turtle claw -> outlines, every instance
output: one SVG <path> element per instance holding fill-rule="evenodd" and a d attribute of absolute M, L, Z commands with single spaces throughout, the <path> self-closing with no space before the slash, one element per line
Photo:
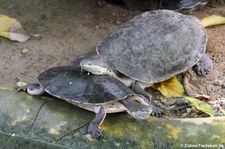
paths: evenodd
<path fill-rule="evenodd" d="M 22 91 L 26 92 L 27 90 L 27 86 L 23 86 L 19 87 L 16 87 L 17 92 L 18 91 Z"/>
<path fill-rule="evenodd" d="M 89 134 L 91 138 L 95 139 L 99 138 L 102 134 L 102 129 L 100 127 L 96 127 L 88 130 L 88 134 Z"/>
<path fill-rule="evenodd" d="M 201 76 L 205 76 L 209 73 L 211 69 L 209 68 L 204 68 L 199 65 L 196 65 L 195 70 L 197 74 Z"/>
<path fill-rule="evenodd" d="M 135 111 L 130 111 L 130 115 L 134 118 L 138 120 L 143 120 L 149 118 L 150 113 L 151 115 L 152 109 L 147 106 L 145 108 L 144 106 L 141 112 L 140 109 L 134 110 Z"/>
<path fill-rule="evenodd" d="M 211 59 L 206 55 L 205 55 L 200 59 L 199 63 L 194 66 L 194 69 L 197 74 L 201 76 L 206 76 L 212 69 L 213 65 Z"/>
<path fill-rule="evenodd" d="M 22 91 L 26 92 L 28 87 L 28 84 L 23 82 L 17 82 L 15 89 L 18 91 Z"/>
<path fill-rule="evenodd" d="M 152 111 L 151 116 L 161 117 L 164 113 L 162 112 L 160 108 L 153 104 L 152 105 Z"/>

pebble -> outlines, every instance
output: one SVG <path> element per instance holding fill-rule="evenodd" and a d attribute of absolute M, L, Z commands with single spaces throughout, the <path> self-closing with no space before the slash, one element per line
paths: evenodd
<path fill-rule="evenodd" d="M 224 114 L 223 113 L 220 113 L 216 114 L 216 116 L 224 116 Z"/>
<path fill-rule="evenodd" d="M 200 117 L 196 114 L 195 113 L 194 118 Z"/>
<path fill-rule="evenodd" d="M 192 109 L 193 108 L 187 108 L 187 113 L 191 113 Z"/>
<path fill-rule="evenodd" d="M 183 118 L 187 117 L 187 113 L 183 113 L 181 116 L 181 118 Z"/>
<path fill-rule="evenodd" d="M 175 102 L 176 105 L 179 106 L 183 105 L 187 105 L 188 103 L 185 99 L 179 98 L 181 99 L 177 99 Z"/>
<path fill-rule="evenodd" d="M 225 88 L 225 83 L 224 83 L 220 86 L 223 88 Z"/>
<path fill-rule="evenodd" d="M 186 108 L 181 108 L 183 109 L 180 109 L 181 114 L 182 113 L 186 113 L 187 112 Z"/>
<path fill-rule="evenodd" d="M 121 23 L 122 22 L 117 20 L 115 23 L 116 25 L 120 25 Z"/>
<path fill-rule="evenodd" d="M 169 107 L 169 109 L 173 109 L 177 106 L 173 105 Z"/>
<path fill-rule="evenodd" d="M 222 86 L 223 85 L 223 81 L 221 80 L 216 80 L 213 84 L 216 86 Z"/>
<path fill-rule="evenodd" d="M 191 115 L 193 118 L 196 114 L 197 113 L 191 113 Z"/>
<path fill-rule="evenodd" d="M 96 24 L 95 29 L 99 29 L 101 28 L 97 25 Z"/>
<path fill-rule="evenodd" d="M 29 49 L 25 49 L 27 48 L 23 49 L 22 50 L 23 55 L 24 54 L 29 52 Z"/>
<path fill-rule="evenodd" d="M 225 100 L 221 100 L 221 106 L 225 106 Z"/>

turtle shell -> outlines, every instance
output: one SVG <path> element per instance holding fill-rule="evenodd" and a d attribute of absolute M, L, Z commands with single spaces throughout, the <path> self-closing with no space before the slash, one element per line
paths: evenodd
<path fill-rule="evenodd" d="M 165 10 L 154 11 L 146 12 L 134 18 L 110 34 L 98 44 L 96 50 L 101 59 L 107 64 L 122 73 L 136 80 L 148 83 L 154 83 L 166 80 L 175 75 L 183 72 L 195 65 L 203 55 L 206 48 L 207 38 L 205 30 L 198 19 L 192 16 L 184 15 L 173 11 Z"/>
<path fill-rule="evenodd" d="M 81 68 L 75 68 L 71 66 L 62 66 L 58 67 L 51 68 L 44 72 L 39 75 L 38 78 L 39 82 L 44 86 L 46 92 L 58 98 L 60 98 L 72 103 L 90 104 L 99 105 L 112 102 L 126 98 L 128 96 L 133 94 L 133 91 L 116 79 L 110 76 L 106 75 L 100 75 L 102 76 L 94 75 L 88 75 L 84 72 L 81 72 Z"/>

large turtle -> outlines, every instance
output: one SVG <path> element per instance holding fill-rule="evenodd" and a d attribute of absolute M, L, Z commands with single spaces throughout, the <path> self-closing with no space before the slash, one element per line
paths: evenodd
<path fill-rule="evenodd" d="M 158 10 L 156 11 L 149 11 L 137 16 L 114 31 L 101 41 L 98 44 L 96 48 L 97 54 L 84 58 L 80 61 L 81 68 L 94 74 L 109 74 L 120 80 L 128 86 L 133 84 L 133 90 L 138 93 L 148 96 L 142 89 L 150 86 L 154 83 L 161 82 L 168 79 L 193 67 L 198 75 L 206 75 L 212 68 L 212 61 L 205 53 L 207 41 L 207 36 L 205 30 L 198 19 L 192 16 L 187 15 L 183 15 L 177 12 L 166 10 Z"/>
<path fill-rule="evenodd" d="M 93 119 L 88 128 L 88 134 L 93 138 L 98 138 L 102 133 L 100 126 L 104 119 L 107 113 L 112 113 L 125 111 L 129 113 L 130 115 L 136 119 L 145 119 L 149 117 L 152 111 L 152 107 L 149 105 L 149 101 L 144 96 L 135 94 L 134 92 L 118 80 L 108 75 L 89 75 L 85 72 L 81 72 L 79 66 L 75 69 L 70 66 L 62 66 L 58 67 L 51 68 L 45 71 L 38 76 L 39 83 L 18 84 L 18 90 L 23 90 L 32 95 L 41 95 L 46 92 L 53 96 L 64 100 L 68 102 L 76 105 L 87 110 L 95 112 L 96 114 L 95 118 Z"/>

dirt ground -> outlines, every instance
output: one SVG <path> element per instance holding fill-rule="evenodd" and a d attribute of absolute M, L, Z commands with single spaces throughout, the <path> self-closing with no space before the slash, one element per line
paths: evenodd
<path fill-rule="evenodd" d="M 95 47 L 97 43 L 109 33 L 136 15 L 142 13 L 138 11 L 133 12 L 119 6 L 107 4 L 103 7 L 98 7 L 94 0 L 35 0 L 1 0 L 0 5 L 0 13 L 15 18 L 21 22 L 25 30 L 32 34 L 36 34 L 31 39 L 23 43 L 13 42 L 4 38 L 0 38 L 0 86 L 9 87 L 15 87 L 15 82 L 19 81 L 32 82 L 37 82 L 36 78 L 39 73 L 54 66 L 65 65 L 71 64 L 71 61 L 82 55 L 95 52 Z M 225 26 L 219 26 L 207 28 L 208 40 L 207 52 L 213 60 L 214 67 L 212 72 L 207 77 L 199 78 L 192 82 L 195 86 L 201 83 L 207 95 L 209 95 L 211 100 L 218 101 L 225 106 L 225 39 Z M 191 14 L 201 19 L 202 18 L 213 14 L 225 16 L 225 5 L 218 5 L 214 4 Z"/>

